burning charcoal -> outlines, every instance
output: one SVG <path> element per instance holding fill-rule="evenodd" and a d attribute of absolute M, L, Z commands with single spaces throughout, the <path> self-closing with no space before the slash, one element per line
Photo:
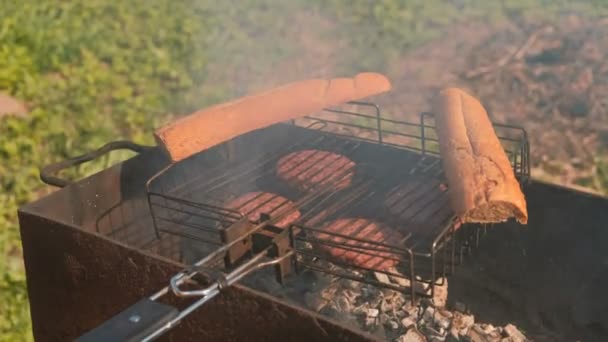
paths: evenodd
<path fill-rule="evenodd" d="M 345 296 L 342 295 L 338 297 L 337 302 L 337 307 L 340 312 L 346 313 L 350 313 L 352 309 L 351 301 Z"/>
<path fill-rule="evenodd" d="M 441 328 L 446 330 L 450 327 L 452 314 L 448 312 L 450 316 L 447 316 L 445 311 L 439 311 L 435 314 L 434 321 L 435 325 Z"/>
<path fill-rule="evenodd" d="M 382 296 L 378 296 L 369 300 L 370 306 L 375 308 L 379 308 L 381 303 L 383 299 L 383 297 Z"/>
<path fill-rule="evenodd" d="M 341 281 L 343 287 L 350 290 L 359 291 L 361 287 L 362 283 L 349 279 L 344 279 Z"/>
<path fill-rule="evenodd" d="M 463 340 L 460 335 L 455 331 L 453 330 L 452 329 L 448 335 L 447 333 L 446 342 L 459 342 L 463 341 Z"/>
<path fill-rule="evenodd" d="M 376 326 L 376 319 L 373 317 L 369 317 L 369 316 L 365 318 L 365 327 L 369 329 L 370 329 Z"/>
<path fill-rule="evenodd" d="M 363 303 L 363 304 L 353 309 L 355 310 L 351 311 L 356 315 L 365 315 L 367 316 L 370 309 L 369 304 L 367 303 Z"/>
<path fill-rule="evenodd" d="M 416 304 L 412 303 L 412 301 L 406 301 L 402 307 L 403 310 L 408 311 L 413 308 L 417 308 Z"/>
<path fill-rule="evenodd" d="M 377 297 L 379 293 L 381 293 L 378 289 L 370 285 L 365 285 L 361 287 L 361 296 L 365 299 L 373 298 Z M 378 301 L 377 305 L 379 303 Z"/>
<path fill-rule="evenodd" d="M 370 328 L 375 328 L 378 324 L 378 322 L 379 310 L 372 308 L 368 310 L 367 315 L 365 321 L 365 327 Z"/>
<path fill-rule="evenodd" d="M 495 328 L 491 325 L 484 324 L 480 325 L 476 324 L 469 330 L 467 335 L 474 341 L 493 342 L 501 340 L 501 336 Z"/>
<path fill-rule="evenodd" d="M 388 275 L 387 274 L 378 272 L 374 272 L 374 274 L 377 280 L 381 283 L 389 285 L 391 284 L 391 282 Z"/>
<path fill-rule="evenodd" d="M 340 296 L 346 298 L 351 306 L 356 302 L 359 295 L 353 291 L 346 289 L 347 290 L 343 290 L 340 292 Z"/>
<path fill-rule="evenodd" d="M 441 286 L 435 286 L 434 288 L 433 303 L 435 307 L 442 308 L 446 306 L 448 295 L 448 284 L 447 279 L 443 278 L 443 285 Z"/>
<path fill-rule="evenodd" d="M 394 307 L 401 307 L 406 301 L 406 299 L 402 293 L 397 292 L 396 291 L 391 299 Z"/>
<path fill-rule="evenodd" d="M 479 324 L 474 324 L 471 329 L 474 330 L 479 333 L 483 335 L 485 335 L 487 334 L 483 327 Z"/>
<path fill-rule="evenodd" d="M 419 312 L 419 308 L 415 306 L 412 306 L 410 302 L 406 303 L 402 308 L 402 309 L 409 317 L 413 317 L 415 318 L 417 317 Z"/>
<path fill-rule="evenodd" d="M 468 330 L 474 325 L 474 316 L 470 315 L 466 315 L 459 312 L 455 312 L 452 320 L 452 324 L 451 333 L 455 336 L 466 335 Z"/>
<path fill-rule="evenodd" d="M 432 300 L 429 298 L 421 298 L 420 301 L 420 305 L 422 308 L 426 308 L 430 306 L 433 306 Z"/>
<path fill-rule="evenodd" d="M 438 311 L 440 315 L 449 319 L 452 319 L 453 317 L 453 313 L 447 310 L 443 309 L 439 309 Z"/>
<path fill-rule="evenodd" d="M 329 301 L 331 301 L 335 296 L 337 290 L 337 286 L 331 286 L 326 288 L 321 291 L 321 297 L 326 300 Z"/>
<path fill-rule="evenodd" d="M 421 332 L 422 332 L 428 337 L 436 337 L 440 338 L 444 337 L 444 334 L 443 334 L 439 331 L 429 326 L 425 326 L 421 328 Z"/>
<path fill-rule="evenodd" d="M 386 312 L 394 310 L 393 309 L 393 305 L 387 299 L 383 299 L 380 304 L 380 309 L 382 312 Z"/>
<path fill-rule="evenodd" d="M 392 289 L 382 288 L 384 289 L 381 289 L 382 295 L 384 298 L 391 299 L 391 301 L 393 297 L 397 296 L 398 292 Z"/>
<path fill-rule="evenodd" d="M 496 330 L 494 331 L 488 335 L 487 336 L 493 341 L 501 341 L 502 337 L 502 335 L 497 331 L 499 330 Z M 508 341 L 511 342 L 513 342 L 513 340 Z"/>
<path fill-rule="evenodd" d="M 397 342 L 426 342 L 427 340 L 424 335 L 423 335 L 414 328 L 408 330 L 406 334 L 401 336 L 397 339 Z"/>
<path fill-rule="evenodd" d="M 373 333 L 372 335 L 378 340 L 386 338 L 388 333 L 385 329 L 384 325 L 380 325 L 376 324 L 376 326 L 372 329 Z"/>
<path fill-rule="evenodd" d="M 374 318 L 378 317 L 379 313 L 379 310 L 374 308 L 372 308 L 368 310 L 367 315 L 368 317 L 372 317 Z"/>
<path fill-rule="evenodd" d="M 491 339 L 481 332 L 479 332 L 475 329 L 470 329 L 467 335 L 465 336 L 468 336 L 472 342 L 494 342 Z"/>
<path fill-rule="evenodd" d="M 359 295 L 353 291 L 349 289 L 346 289 L 342 291 L 342 295 L 348 299 L 351 303 L 354 303 Z"/>
<path fill-rule="evenodd" d="M 496 330 L 496 328 L 491 324 L 481 324 L 480 327 L 483 331 L 484 333 L 489 334 L 490 334 Z"/>
<path fill-rule="evenodd" d="M 443 337 L 434 336 L 429 339 L 429 342 L 443 342 L 447 339 L 444 337 Z"/>
<path fill-rule="evenodd" d="M 433 322 L 434 320 L 435 309 L 432 307 L 430 306 L 426 308 L 423 314 L 423 319 L 427 322 Z"/>
<path fill-rule="evenodd" d="M 377 324 L 377 322 L 376 318 L 368 316 L 367 316 L 365 320 L 365 327 L 369 329 L 370 329 L 374 328 Z"/>
<path fill-rule="evenodd" d="M 409 315 L 407 314 L 409 313 L 404 312 L 406 311 L 400 310 L 396 310 L 395 313 L 395 317 L 399 319 L 401 319 Z"/>
<path fill-rule="evenodd" d="M 504 327 L 504 331 L 508 337 L 510 337 L 512 342 L 523 342 L 527 341 L 527 339 L 517 328 L 517 327 L 511 324 L 509 324 Z"/>
<path fill-rule="evenodd" d="M 462 313 L 466 313 L 466 306 L 465 304 L 460 302 L 456 302 L 454 305 L 454 310 Z"/>
<path fill-rule="evenodd" d="M 461 322 L 463 326 L 464 327 L 469 328 L 474 324 L 475 320 L 473 315 L 461 315 Z"/>
<path fill-rule="evenodd" d="M 416 326 L 416 321 L 415 317 L 409 316 L 403 319 L 402 319 L 401 323 L 404 327 L 409 329 L 411 327 Z"/>
<path fill-rule="evenodd" d="M 398 322 L 393 320 L 389 320 L 387 324 L 390 328 L 390 329 L 394 330 L 398 330 L 399 328 L 399 324 Z"/>
<path fill-rule="evenodd" d="M 380 313 L 379 320 L 382 325 L 383 323 L 383 325 L 388 323 L 390 319 L 390 316 L 384 313 L 382 313 L 381 315 Z"/>

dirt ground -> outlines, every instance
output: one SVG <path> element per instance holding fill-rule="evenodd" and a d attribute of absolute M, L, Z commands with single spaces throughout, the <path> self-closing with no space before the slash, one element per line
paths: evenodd
<path fill-rule="evenodd" d="M 524 127 L 529 135 L 533 173 L 535 178 L 575 187 L 583 186 L 597 190 L 603 186 L 595 180 L 598 154 L 605 150 L 608 142 L 608 101 L 604 95 L 608 91 L 608 20 L 588 21 L 575 16 L 566 16 L 552 26 L 540 26 L 535 23 L 501 23 L 490 29 L 486 26 L 473 24 L 455 29 L 442 40 L 432 42 L 405 57 L 391 75 L 395 82 L 395 91 L 383 100 L 385 108 L 398 115 L 425 110 L 434 92 L 443 87 L 454 86 L 465 88 L 482 101 L 494 121 Z"/>

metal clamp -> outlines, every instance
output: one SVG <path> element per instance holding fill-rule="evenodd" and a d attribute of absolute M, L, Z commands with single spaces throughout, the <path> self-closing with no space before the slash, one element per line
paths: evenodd
<path fill-rule="evenodd" d="M 44 183 L 61 188 L 69 185 L 73 182 L 56 177 L 55 174 L 62 170 L 88 162 L 98 158 L 112 151 L 119 150 L 130 150 L 137 153 L 142 153 L 147 150 L 154 148 L 154 146 L 148 146 L 140 145 L 130 141 L 114 141 L 116 142 L 111 142 L 94 151 L 50 165 L 43 167 L 40 172 L 40 178 Z"/>

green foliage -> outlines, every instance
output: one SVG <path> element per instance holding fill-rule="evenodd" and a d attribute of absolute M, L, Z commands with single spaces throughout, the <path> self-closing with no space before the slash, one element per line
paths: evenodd
<path fill-rule="evenodd" d="M 17 207 L 36 198 L 42 188 L 38 175 L 38 167 L 95 149 L 112 140 L 130 139 L 140 143 L 153 143 L 151 132 L 171 113 L 183 113 L 235 96 L 245 90 L 234 86 L 272 73 L 272 67 L 285 58 L 304 52 L 305 47 L 284 33 L 293 30 L 293 17 L 304 11 L 315 10 L 334 24 L 321 33 L 314 27 L 300 28 L 313 31 L 348 48 L 337 55 L 339 68 L 335 73 L 350 73 L 361 70 L 385 71 L 404 52 L 441 34 L 448 25 L 473 19 L 493 20 L 502 16 L 551 14 L 565 9 L 605 14 L 606 2 L 600 0 L 581 2 L 537 0 L 497 1 L 475 0 L 444 1 L 436 0 L 339 0 L 315 1 L 297 0 L 221 1 L 197 0 L 131 0 L 121 1 L 99 0 L 0 0 L 0 92 L 6 92 L 26 102 L 31 113 L 23 118 L 7 116 L 0 118 L 0 293 L 0 341 L 19 341 L 32 339 L 16 215 Z M 126 154 L 114 154 L 108 158 L 65 173 L 65 177 L 74 178 L 93 173 L 124 158 Z"/>
<path fill-rule="evenodd" d="M 41 185 L 37 175 L 40 166 L 97 148 L 111 140 L 127 138 L 144 143 L 152 143 L 150 131 L 158 126 L 164 115 L 194 83 L 203 81 L 207 61 L 203 45 L 198 41 L 207 31 L 203 10 L 192 9 L 189 2 L 166 0 L 140 1 L 20 1 L 0 0 L 0 90 L 26 101 L 31 112 L 26 118 L 4 117 L 0 119 L 0 266 L 0 339 L 13 341 L 31 338 L 26 291 L 22 266 L 16 217 L 17 206 L 34 199 Z M 124 156 L 112 155 L 113 159 L 91 164 L 77 172 L 66 173 L 67 178 L 92 173 Z"/>

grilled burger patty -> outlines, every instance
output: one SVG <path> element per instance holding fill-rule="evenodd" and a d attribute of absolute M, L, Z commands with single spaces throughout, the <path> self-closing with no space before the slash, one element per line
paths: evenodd
<path fill-rule="evenodd" d="M 279 178 L 303 192 L 307 192 L 320 185 L 326 185 L 333 184 L 336 190 L 341 190 L 351 185 L 355 170 L 355 163 L 348 158 L 339 154 L 326 151 L 316 150 L 303 150 L 290 153 L 284 156 L 278 161 L 276 171 Z"/>
<path fill-rule="evenodd" d="M 296 208 L 294 203 L 288 199 L 273 193 L 261 192 L 257 192 L 249 192 L 227 203 L 225 208 L 236 210 L 246 217 L 251 221 L 256 222 L 260 219 L 260 214 L 268 214 L 271 218 L 275 215 L 280 213 L 285 210 L 289 210 L 289 213 L 284 217 L 273 224 L 280 228 L 286 228 L 299 219 L 301 214 Z"/>
<path fill-rule="evenodd" d="M 355 266 L 363 267 L 378 270 L 383 270 L 395 266 L 398 262 L 399 255 L 394 253 L 388 252 L 385 247 L 379 246 L 368 242 L 346 239 L 342 237 L 319 232 L 314 235 L 318 239 L 333 243 L 340 244 L 345 247 L 340 247 L 324 243 L 319 246 L 333 257 L 339 260 Z M 403 237 L 399 232 L 384 224 L 361 218 L 344 218 L 328 222 L 321 228 L 326 232 L 339 234 L 353 238 L 392 245 L 398 244 Z M 380 251 L 370 250 L 370 248 L 379 249 L 385 251 Z"/>

